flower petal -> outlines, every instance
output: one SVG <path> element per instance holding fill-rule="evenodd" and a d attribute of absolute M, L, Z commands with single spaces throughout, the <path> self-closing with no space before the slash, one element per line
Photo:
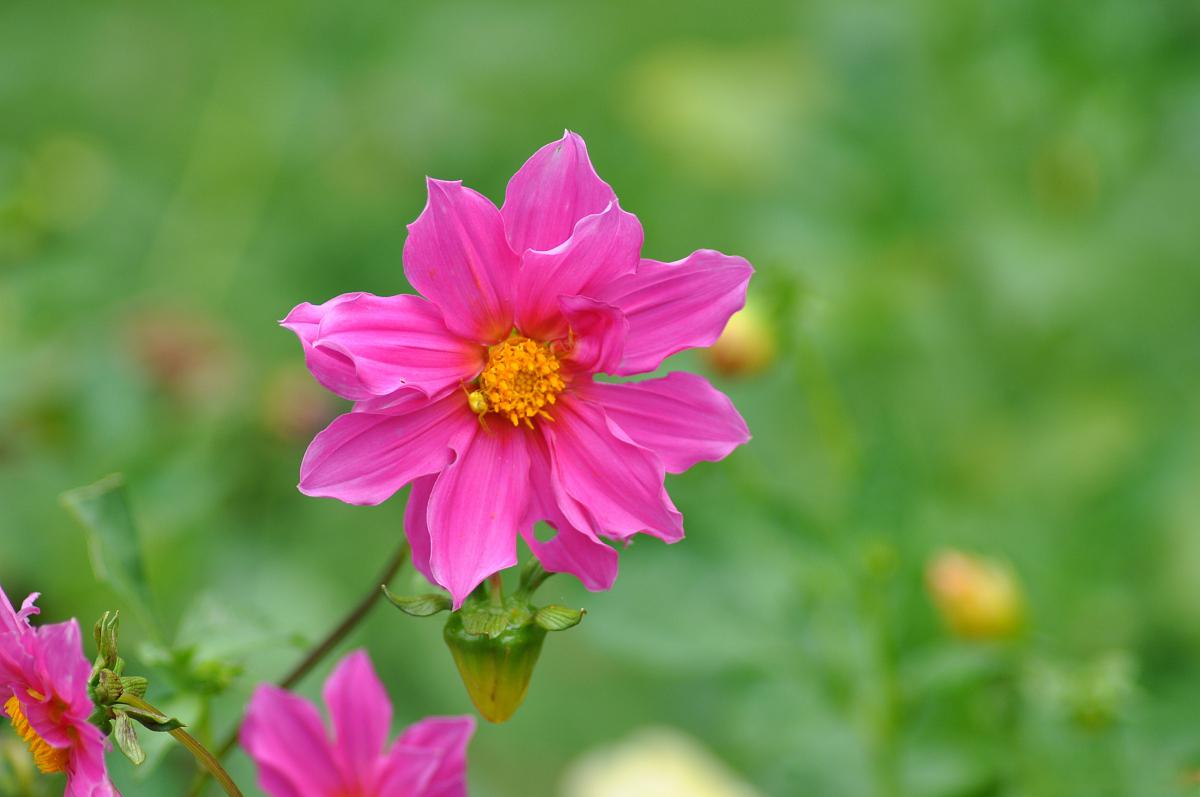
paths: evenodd
<path fill-rule="evenodd" d="M 432 584 L 436 584 L 430 569 L 431 544 L 428 523 L 428 508 L 430 495 L 438 477 L 431 475 L 415 479 L 412 483 L 405 511 L 404 530 L 410 546 L 410 556 L 413 566 Z"/>
<path fill-rule="evenodd" d="M 535 436 L 529 442 L 531 499 L 525 521 L 521 524 L 521 532 L 527 544 L 545 569 L 551 572 L 569 573 L 577 577 L 589 591 L 602 591 L 610 589 L 618 574 L 618 552 L 597 538 L 589 527 L 582 529 L 571 524 L 559 508 L 559 502 L 573 502 L 556 484 L 545 440 Z M 548 541 L 539 541 L 534 528 L 537 521 L 544 521 L 557 531 L 556 535 Z M 576 507 L 576 512 L 584 512 L 583 508 Z"/>
<path fill-rule="evenodd" d="M 717 390 L 704 377 L 684 372 L 673 372 L 665 377 L 627 384 L 591 383 L 579 386 L 582 393 L 602 405 L 610 420 L 616 423 L 634 442 L 653 451 L 659 456 L 668 472 L 681 473 L 701 461 L 718 461 L 751 438 L 747 426 L 729 398 Z"/>
<path fill-rule="evenodd" d="M 341 415 L 315 437 L 305 454 L 301 467 L 300 491 L 309 496 L 332 497 L 350 504 L 371 505 L 381 503 L 413 479 L 441 470 L 451 459 L 449 441 L 463 429 L 477 423 L 462 395 L 456 392 L 403 414 L 383 414 L 356 412 Z"/>
<path fill-rule="evenodd" d="M 324 684 L 323 697 L 329 711 L 334 731 L 334 753 L 341 767 L 343 783 L 356 787 L 358 793 L 366 793 L 374 787 L 377 766 L 385 751 L 392 720 L 392 702 L 377 675 L 366 652 L 358 649 L 344 657 Z"/>
<path fill-rule="evenodd" d="M 313 345 L 318 335 L 320 324 L 324 317 L 334 309 L 344 303 L 353 301 L 364 294 L 358 293 L 342 294 L 320 305 L 305 303 L 298 304 L 279 324 L 294 332 L 301 341 L 307 367 L 320 384 L 337 395 L 352 401 L 368 398 L 373 394 L 363 386 L 359 379 L 352 361 L 339 352 L 330 349 L 318 350 Z"/>
<path fill-rule="evenodd" d="M 556 423 L 545 425 L 545 433 L 550 444 L 553 470 L 563 490 L 574 502 L 558 502 L 564 516 L 578 528 L 593 527 L 596 532 L 622 539 L 642 531 L 672 543 L 683 537 L 682 518 L 664 491 L 664 465 L 651 451 L 634 443 L 620 428 L 608 420 L 602 407 L 581 397 L 565 394 L 555 409 Z M 579 510 L 586 507 L 586 515 Z"/>
<path fill-rule="evenodd" d="M 241 745 L 258 766 L 260 787 L 273 797 L 322 797 L 348 790 L 349 785 L 342 782 L 322 721 L 315 707 L 304 699 L 272 685 L 260 685 L 252 697 L 240 734 Z"/>
<path fill-rule="evenodd" d="M 628 318 L 630 329 L 619 374 L 633 374 L 654 371 L 665 358 L 686 348 L 709 346 L 717 340 L 730 317 L 744 306 L 746 289 L 753 270 L 745 259 L 710 250 L 698 250 L 682 260 L 670 264 L 644 258 L 635 273 L 617 280 L 595 296 L 621 308 Z"/>
<path fill-rule="evenodd" d="M 383 297 L 362 293 L 333 307 L 321 320 L 313 346 L 318 354 L 341 357 L 352 364 L 358 383 L 371 396 L 387 395 L 407 385 L 431 396 L 447 388 L 473 379 L 484 366 L 485 351 L 482 347 L 452 335 L 446 327 L 436 306 L 419 296 L 403 295 Z"/>
<path fill-rule="evenodd" d="M 635 216 L 622 210 L 615 200 L 604 211 L 583 218 L 576 225 L 570 238 L 549 251 L 530 250 L 524 253 L 517 291 L 517 325 L 527 336 L 547 340 L 561 336 L 567 330 L 558 302 L 560 296 L 586 295 L 594 296 L 611 282 L 636 270 L 643 237 L 641 225 Z"/>
<path fill-rule="evenodd" d="M 570 237 L 577 222 L 584 217 L 602 211 L 616 198 L 610 186 L 599 178 L 591 164 L 584 141 L 579 135 L 566 130 L 563 138 L 544 146 L 531 156 L 508 183 L 501 212 L 510 246 L 518 255 L 528 249 L 544 250 L 554 248 Z"/>
<path fill-rule="evenodd" d="M 564 296 L 559 299 L 560 308 L 574 339 L 572 350 L 565 358 L 575 372 L 589 373 L 608 372 L 618 367 L 621 362 L 625 338 L 628 333 L 628 323 L 620 310 L 612 305 L 582 296 Z"/>
<path fill-rule="evenodd" d="M 410 283 L 441 310 L 447 328 L 461 337 L 481 343 L 494 343 L 508 334 L 512 326 L 512 292 L 520 262 L 507 243 L 500 213 L 488 199 L 458 182 L 427 179 L 428 201 L 420 216 L 410 226 L 403 252 L 405 274 Z"/>
<path fill-rule="evenodd" d="M 423 748 L 409 746 L 397 743 L 393 748 L 384 761 L 379 774 L 376 787 L 370 794 L 380 797 L 427 797 L 430 793 L 429 788 L 439 765 L 439 760 L 434 752 Z"/>
<path fill-rule="evenodd" d="M 418 747 L 434 752 L 438 761 L 438 766 L 422 797 L 465 797 L 467 793 L 466 784 L 466 749 L 477 725 L 473 717 L 467 716 L 429 717 L 414 724 L 405 730 L 398 739 L 398 745 Z"/>
<path fill-rule="evenodd" d="M 516 541 L 518 526 L 527 508 L 529 462 L 524 439 L 525 430 L 512 427 L 494 417 L 486 432 L 475 422 L 449 443 L 458 456 L 439 476 L 429 499 L 428 520 L 431 543 L 430 569 L 436 582 L 451 592 L 455 611 L 476 586 L 493 573 L 516 564 Z"/>

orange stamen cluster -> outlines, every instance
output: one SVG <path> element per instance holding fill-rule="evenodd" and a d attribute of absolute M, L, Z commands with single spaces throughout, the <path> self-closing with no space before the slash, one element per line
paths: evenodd
<path fill-rule="evenodd" d="M 38 768 L 42 773 L 49 774 L 66 771 L 69 761 L 69 750 L 56 748 L 45 741 L 30 724 L 21 709 L 21 704 L 16 696 L 11 696 L 4 705 L 4 711 L 9 717 L 16 732 L 26 743 Z"/>
<path fill-rule="evenodd" d="M 479 378 L 478 389 L 468 394 L 468 401 L 472 410 L 482 418 L 488 411 L 507 417 L 515 427 L 521 422 L 532 428 L 532 419 L 537 416 L 554 421 L 545 408 L 555 403 L 558 394 L 565 389 L 565 382 L 559 374 L 560 362 L 548 344 L 540 344 L 527 338 L 515 336 L 489 348 L 489 360 Z"/>

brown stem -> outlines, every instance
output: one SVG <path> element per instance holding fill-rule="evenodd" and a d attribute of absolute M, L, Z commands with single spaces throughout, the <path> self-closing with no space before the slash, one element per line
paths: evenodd
<path fill-rule="evenodd" d="M 401 569 L 409 554 L 409 545 L 405 540 L 378 575 L 360 601 L 328 635 L 305 656 L 278 684 L 282 689 L 290 689 L 298 683 L 332 651 L 368 614 L 383 594 L 378 585 L 388 585 Z M 223 758 L 236 746 L 241 725 L 239 721 L 216 752 L 217 758 Z M 202 792 L 209 773 L 201 771 L 188 792 L 189 797 L 198 797 Z"/>

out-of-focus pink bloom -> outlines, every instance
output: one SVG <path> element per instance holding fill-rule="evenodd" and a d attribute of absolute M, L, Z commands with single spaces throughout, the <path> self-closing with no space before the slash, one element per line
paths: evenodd
<path fill-rule="evenodd" d="M 412 482 L 405 524 L 415 564 L 430 580 L 450 590 L 456 607 L 486 576 L 516 564 L 519 532 L 547 570 L 573 573 L 591 590 L 608 589 L 617 576 L 617 552 L 601 538 L 624 540 L 641 531 L 672 543 L 683 536 L 682 518 L 665 491 L 664 473 L 680 473 L 701 460 L 718 461 L 749 439 L 747 427 L 730 401 L 702 378 L 685 372 L 623 385 L 593 380 L 593 374 L 633 375 L 655 371 L 669 355 L 716 341 L 730 316 L 743 306 L 752 268 L 745 259 L 702 249 L 672 264 L 641 258 L 642 227 L 592 169 L 583 140 L 571 132 L 538 150 L 509 181 L 502 209 L 456 181 L 428 180 L 428 203 L 409 231 L 403 254 L 405 276 L 422 295 L 343 294 L 320 305 L 300 304 L 281 322 L 300 337 L 309 369 L 321 384 L 356 405 L 313 439 L 301 466 L 300 491 L 362 505 L 378 504 Z M 541 542 L 532 531 L 543 520 L 558 531 L 553 539 Z"/>
<path fill-rule="evenodd" d="M 344 658 L 325 682 L 323 695 L 334 727 L 332 740 L 314 704 L 273 685 L 259 686 L 251 700 L 241 732 L 241 744 L 258 766 L 260 787 L 272 797 L 462 797 L 466 795 L 466 748 L 476 724 L 472 717 L 431 717 L 409 726 L 389 749 L 388 740 L 392 719 L 392 704 L 365 651 L 355 651 Z"/>
<path fill-rule="evenodd" d="M 87 691 L 91 665 L 84 656 L 79 626 L 76 620 L 33 628 L 27 618 L 40 612 L 34 605 L 36 593 L 25 599 L 20 610 L 15 610 L 4 592 L 0 588 L 0 701 L 16 732 L 25 740 L 39 770 L 44 773 L 64 773 L 66 777 L 65 797 L 116 797 L 117 793 L 109 781 L 104 758 L 107 742 L 102 732 L 87 720 L 95 708 Z"/>

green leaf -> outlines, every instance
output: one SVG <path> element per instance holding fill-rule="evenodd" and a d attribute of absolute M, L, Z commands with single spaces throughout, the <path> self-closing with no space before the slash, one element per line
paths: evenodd
<path fill-rule="evenodd" d="M 386 586 L 381 586 L 385 597 L 395 606 L 403 612 L 411 616 L 422 617 L 430 616 L 450 609 L 452 605 L 450 600 L 447 596 L 440 594 L 428 594 L 410 597 L 394 595 Z"/>
<path fill-rule="evenodd" d="M 547 631 L 561 631 L 579 625 L 587 611 L 583 609 L 578 610 L 556 605 L 548 605 L 538 610 L 534 618 L 534 622 Z"/>
<path fill-rule="evenodd" d="M 124 480 L 120 474 L 113 474 L 91 485 L 66 492 L 61 497 L 61 502 L 83 527 L 86 533 L 93 570 L 98 580 L 108 584 L 153 627 L 150 596 L 137 532 L 129 505 Z"/>
<path fill-rule="evenodd" d="M 150 730 L 157 732 L 168 732 L 175 729 L 185 727 L 184 723 L 177 719 L 170 717 L 162 712 L 147 705 L 140 705 L 125 703 L 127 696 L 123 696 L 118 702 L 122 705 L 120 710 Z M 134 703 L 142 702 L 135 697 Z"/>
<path fill-rule="evenodd" d="M 118 747 L 135 766 L 140 766 L 147 758 L 139 743 L 136 732 L 136 727 L 128 715 L 123 711 L 114 711 L 114 726 L 113 737 Z"/>

